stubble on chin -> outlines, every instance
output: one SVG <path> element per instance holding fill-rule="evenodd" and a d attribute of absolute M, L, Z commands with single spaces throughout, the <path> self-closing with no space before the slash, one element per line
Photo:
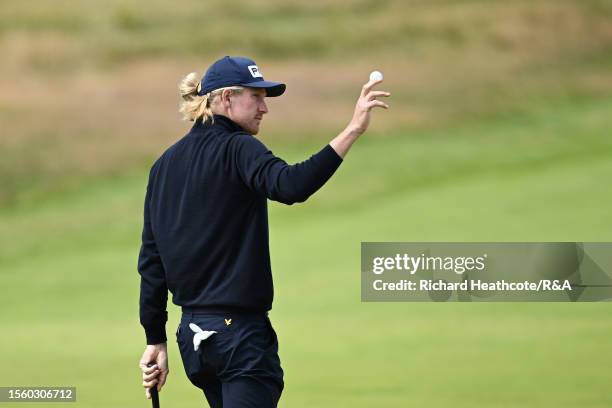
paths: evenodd
<path fill-rule="evenodd" d="M 253 135 L 255 135 L 259 133 L 260 126 L 258 125 L 260 124 L 258 124 L 254 126 L 250 129 L 250 133 Z"/>

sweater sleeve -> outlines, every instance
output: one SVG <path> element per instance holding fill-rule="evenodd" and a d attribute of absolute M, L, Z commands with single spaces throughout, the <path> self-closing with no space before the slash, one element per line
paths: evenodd
<path fill-rule="evenodd" d="M 343 161 L 329 144 L 308 159 L 290 166 L 283 160 L 277 157 L 260 141 L 251 135 L 239 134 L 236 138 L 236 159 L 238 170 L 243 181 L 252 191 L 264 195 L 269 199 L 290 205 L 297 202 L 303 202 L 324 185 L 334 173 Z"/>
<path fill-rule="evenodd" d="M 141 277 L 140 290 L 140 323 L 144 328 L 146 336 L 147 344 L 157 344 L 166 342 L 166 336 L 165 327 L 167 319 L 167 313 L 166 309 L 167 305 L 168 291 L 165 276 L 165 272 L 156 243 L 150 220 L 151 182 L 151 173 L 149 177 L 144 207 L 144 225 L 142 235 L 142 245 L 140 251 L 138 262 L 138 271 Z"/>

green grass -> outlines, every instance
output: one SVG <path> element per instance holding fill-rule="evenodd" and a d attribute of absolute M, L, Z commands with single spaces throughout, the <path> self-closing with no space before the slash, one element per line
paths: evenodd
<path fill-rule="evenodd" d="M 267 62 L 291 83 L 296 111 L 304 103 L 318 106 L 295 123 L 274 117 L 295 131 L 265 134 L 272 151 L 293 163 L 320 149 L 338 129 L 322 115 L 343 116 L 334 109 L 354 103 L 356 73 L 374 66 L 383 70 L 393 95 L 390 112 L 377 112 L 370 131 L 359 140 L 331 181 L 304 205 L 270 204 L 270 237 L 276 296 L 271 316 L 278 333 L 286 383 L 281 407 L 590 407 L 611 407 L 610 303 L 577 304 L 493 303 L 483 304 L 360 303 L 360 241 L 611 241 L 612 156 L 611 2 L 602 0 L 566 1 L 350 1 L 335 3 L 312 1 L 169 2 L 134 0 L 105 2 L 58 0 L 51 2 L 5 2 L 0 9 L 0 48 L 6 60 L 0 114 L 4 132 L 0 142 L 0 324 L 0 385 L 76 385 L 79 401 L 66 407 L 146 407 L 137 363 L 144 348 L 144 336 L 138 322 L 138 276 L 136 268 L 148 165 L 173 137 L 175 101 L 158 81 L 178 78 L 178 66 L 188 70 L 221 54 L 245 54 Z M 161 396 L 164 407 L 202 406 L 201 394 L 187 381 L 173 337 L 180 312 L 171 305 L 168 327 L 171 377 Z M 321 84 L 305 90 L 301 81 L 320 74 Z"/>
<path fill-rule="evenodd" d="M 361 241 L 497 240 L 504 241 L 610 241 L 612 191 L 606 180 L 612 179 L 611 146 L 606 134 L 612 123 L 608 114 L 612 99 L 601 98 L 539 111 L 530 117 L 414 134 L 400 133 L 360 140 L 329 184 L 306 204 L 290 207 L 271 204 L 271 247 L 277 295 L 272 315 L 280 340 L 280 350 L 287 381 L 282 407 L 338 406 L 345 407 L 424 405 L 428 406 L 605 407 L 612 403 L 609 391 L 611 357 L 607 351 L 611 333 L 609 304 L 360 304 L 359 251 Z M 135 267 L 139 241 L 146 170 L 94 182 L 36 203 L 0 211 L 0 267 L 5 291 L 0 299 L 0 348 L 4 351 L 0 384 L 77 385 L 79 407 L 144 406 L 137 362 L 144 345 L 137 317 L 138 278 Z M 169 325 L 171 376 L 161 400 L 177 408 L 199 405 L 200 394 L 186 380 L 173 336 L 179 313 L 172 307 Z M 276 143 L 272 148 L 289 159 L 305 158 L 318 144 L 284 145 Z"/>

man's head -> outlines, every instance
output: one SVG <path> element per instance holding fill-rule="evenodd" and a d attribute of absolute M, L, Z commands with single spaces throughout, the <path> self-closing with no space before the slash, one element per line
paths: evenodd
<path fill-rule="evenodd" d="M 197 81 L 197 74 L 192 73 L 185 77 L 179 85 L 179 89 L 184 101 L 181 105 L 180 111 L 184 114 L 184 118 L 192 121 L 201 118 L 206 121 L 213 114 L 221 114 L 228 117 L 249 132 L 255 135 L 259 130 L 259 126 L 264 114 L 268 112 L 264 97 L 274 97 L 282 95 L 286 88 L 285 84 L 264 80 L 263 76 L 255 62 L 247 58 L 227 56 L 218 60 L 210 66 L 201 80 Z"/>

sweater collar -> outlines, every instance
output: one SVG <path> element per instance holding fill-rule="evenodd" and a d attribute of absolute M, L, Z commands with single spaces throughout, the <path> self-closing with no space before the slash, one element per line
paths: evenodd
<path fill-rule="evenodd" d="M 213 114 L 214 124 L 209 118 L 207 121 L 203 122 L 201 118 L 197 119 L 193 126 L 193 130 L 204 130 L 208 129 L 212 127 L 219 127 L 229 132 L 245 131 L 243 128 L 227 117 L 219 114 Z"/>

